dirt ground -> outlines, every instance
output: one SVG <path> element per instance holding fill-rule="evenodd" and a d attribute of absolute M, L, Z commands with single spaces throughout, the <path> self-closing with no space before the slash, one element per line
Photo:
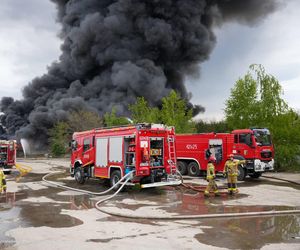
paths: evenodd
<path fill-rule="evenodd" d="M 7 177 L 8 193 L 0 195 L 0 249 L 118 249 L 300 249 L 300 214 L 292 215 L 222 218 L 179 220 L 166 220 L 132 219 L 114 216 L 98 211 L 95 207 L 95 203 L 104 197 L 84 195 L 78 192 L 64 190 L 50 185 L 42 181 L 42 177 L 51 171 L 64 170 L 68 171 L 69 159 L 25 159 L 18 162 L 23 166 L 31 167 L 32 171 L 26 174 L 15 170 Z M 105 210 L 117 212 L 126 215 L 135 215 L 142 216 L 151 215 L 166 216 L 210 214 L 288 210 L 300 209 L 300 174 L 285 174 L 269 173 L 258 179 L 247 179 L 239 184 L 240 193 L 234 196 L 228 196 L 225 192 L 219 197 L 204 198 L 203 194 L 183 187 L 172 187 L 145 189 L 130 188 L 100 206 Z M 89 180 L 83 185 L 78 185 L 67 173 L 55 175 L 50 179 L 69 186 L 97 192 L 103 191 L 108 188 L 104 183 L 98 180 Z M 183 182 L 197 185 L 206 185 L 206 181 L 200 177 L 195 178 L 185 177 Z M 265 177 L 278 177 L 292 180 L 299 185 L 278 180 Z M 225 187 L 226 181 L 220 177 L 217 181 L 219 188 Z"/>

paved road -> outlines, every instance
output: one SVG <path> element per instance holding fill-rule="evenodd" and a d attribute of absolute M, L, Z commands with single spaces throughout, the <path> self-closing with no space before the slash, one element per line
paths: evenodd
<path fill-rule="evenodd" d="M 14 171 L 8 178 L 8 194 L 0 196 L 0 249 L 128 249 L 267 249 L 300 249 L 300 215 L 294 215 L 240 218 L 189 220 L 143 220 L 127 219 L 108 215 L 100 212 L 94 208 L 95 202 L 103 197 L 92 197 L 71 191 L 67 191 L 47 185 L 41 181 L 42 176 L 51 171 L 67 169 L 69 161 L 57 159 L 47 160 L 39 159 L 22 161 L 21 164 L 32 167 L 32 171 L 28 174 L 21 177 Z M 182 187 L 160 188 L 144 190 L 130 189 L 102 205 L 106 210 L 139 215 L 191 215 L 215 213 L 263 211 L 294 209 L 300 209 L 300 186 L 295 185 L 272 179 L 263 178 L 255 180 L 250 179 L 239 183 L 240 193 L 232 198 L 224 193 L 221 197 L 205 199 L 202 194 Z M 83 186 L 77 184 L 66 174 L 55 175 L 53 180 L 71 186 L 93 191 L 101 191 L 107 188 L 97 180 L 90 180 Z M 185 182 L 203 185 L 207 184 L 203 179 L 186 177 Z M 287 177 L 292 178 L 296 181 L 300 181 L 300 174 L 295 175 L 271 174 L 276 177 Z M 218 185 L 222 186 L 226 184 L 224 179 L 218 179 Z"/>

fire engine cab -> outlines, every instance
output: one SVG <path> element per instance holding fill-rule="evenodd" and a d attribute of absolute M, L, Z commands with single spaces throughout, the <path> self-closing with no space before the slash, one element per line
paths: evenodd
<path fill-rule="evenodd" d="M 16 157 L 16 141 L 12 140 L 0 140 L 0 165 L 3 166 L 4 170 L 4 172 L 10 172 L 10 169 L 15 165 Z"/>
<path fill-rule="evenodd" d="M 138 124 L 128 126 L 109 128 L 93 129 L 88 131 L 78 132 L 74 133 L 71 145 L 72 149 L 70 171 L 71 175 L 78 183 L 83 184 L 87 178 L 104 178 L 108 180 L 113 187 L 123 176 L 134 170 L 134 176 L 130 183 L 140 183 L 142 188 L 154 186 L 173 185 L 179 185 L 178 181 L 171 178 L 176 172 L 175 137 L 174 127 L 170 127 L 160 124 Z"/>
<path fill-rule="evenodd" d="M 235 130 L 230 133 L 213 133 L 191 134 L 176 135 L 176 149 L 178 170 L 183 174 L 188 174 L 192 176 L 196 176 L 200 174 L 201 171 L 206 171 L 208 160 L 208 154 L 212 154 L 216 159 L 215 168 L 216 166 L 216 171 L 223 171 L 225 163 L 229 154 L 234 154 L 234 158 L 242 160 L 246 160 L 246 164 L 240 165 L 238 168 L 239 171 L 238 180 L 244 180 L 247 175 L 254 178 L 259 178 L 264 171 L 274 170 L 274 148 L 271 140 L 271 136 L 269 130 L 265 128 L 253 128 L 251 129 L 243 129 Z"/>

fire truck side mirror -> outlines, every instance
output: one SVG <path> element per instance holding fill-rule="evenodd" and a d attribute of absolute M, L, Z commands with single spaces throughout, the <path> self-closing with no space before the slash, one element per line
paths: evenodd
<path fill-rule="evenodd" d="M 73 141 L 69 143 L 69 147 L 70 146 L 72 150 L 76 150 L 77 148 L 77 141 L 75 140 L 71 140 Z"/>

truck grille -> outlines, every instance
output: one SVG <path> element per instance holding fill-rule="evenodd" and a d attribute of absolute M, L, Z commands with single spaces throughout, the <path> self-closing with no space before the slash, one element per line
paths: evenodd
<path fill-rule="evenodd" d="M 265 151 L 261 152 L 261 157 L 264 158 L 271 158 L 272 156 L 272 152 L 270 151 Z"/>

